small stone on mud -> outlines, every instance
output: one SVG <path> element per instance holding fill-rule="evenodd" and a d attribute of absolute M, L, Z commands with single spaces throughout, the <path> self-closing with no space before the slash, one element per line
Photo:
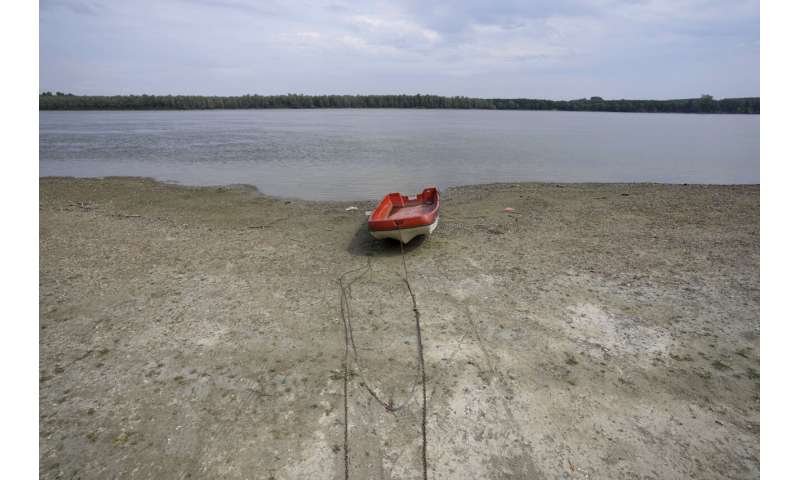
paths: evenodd
<path fill-rule="evenodd" d="M 568 353 L 567 352 L 565 362 L 569 365 L 576 365 L 579 363 L 578 362 L 572 354 Z"/>
<path fill-rule="evenodd" d="M 730 370 L 731 368 L 730 366 L 718 360 L 715 360 L 712 364 L 712 366 L 718 370 Z"/>
<path fill-rule="evenodd" d="M 123 432 L 115 438 L 111 443 L 115 446 L 119 446 L 123 445 L 127 442 L 129 438 L 129 434 L 127 432 Z"/>

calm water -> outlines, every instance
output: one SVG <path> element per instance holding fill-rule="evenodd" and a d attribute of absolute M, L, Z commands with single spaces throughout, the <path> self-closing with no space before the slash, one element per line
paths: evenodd
<path fill-rule="evenodd" d="M 416 192 L 426 185 L 449 186 L 482 183 L 518 181 L 591 182 L 759 183 L 759 116 L 729 115 L 649 114 L 574 112 L 415 110 L 230 110 L 222 111 L 150 112 L 40 112 L 40 176 L 144 176 L 191 185 L 251 184 L 270 195 L 324 200 L 374 199 L 390 191 Z"/>

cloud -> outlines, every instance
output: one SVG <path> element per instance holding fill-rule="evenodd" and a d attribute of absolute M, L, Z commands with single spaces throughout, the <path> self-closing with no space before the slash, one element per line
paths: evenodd
<path fill-rule="evenodd" d="M 40 9 L 45 11 L 50 10 L 55 10 L 64 9 L 75 14 L 82 15 L 93 15 L 101 13 L 102 9 L 102 5 L 101 3 L 89 0 L 40 0 Z"/>
<path fill-rule="evenodd" d="M 356 29 L 369 35 L 376 41 L 393 45 L 412 48 L 419 45 L 432 46 L 440 39 L 440 33 L 405 19 L 365 15 L 357 15 L 349 18 L 350 22 Z"/>
<path fill-rule="evenodd" d="M 337 0 L 329 2 L 245 0 L 147 0 L 138 1 L 42 0 L 40 11 L 40 87 L 84 93 L 180 93 L 235 94 L 246 92 L 370 93 L 421 92 L 483 96 L 544 96 L 566 98 L 599 94 L 606 97 L 683 97 L 708 92 L 717 96 L 758 95 L 759 85 L 759 3 L 748 0 L 507 0 L 492 2 L 465 0 L 379 2 Z"/>
<path fill-rule="evenodd" d="M 268 2 L 249 2 L 245 0 L 181 0 L 185 5 L 185 9 L 202 8 L 204 7 L 223 11 L 242 13 L 248 15 L 263 16 L 261 15 L 274 16 L 280 11 L 278 8 L 269 8 L 273 5 Z"/>

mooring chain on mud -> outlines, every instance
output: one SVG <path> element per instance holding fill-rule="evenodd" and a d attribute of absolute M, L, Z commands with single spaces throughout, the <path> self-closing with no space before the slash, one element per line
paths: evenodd
<path fill-rule="evenodd" d="M 345 348 L 343 366 L 343 385 L 344 407 L 344 438 L 343 443 L 345 480 L 349 479 L 349 452 L 348 429 L 348 379 L 349 371 L 348 367 L 349 359 L 349 346 L 347 338 L 347 330 L 346 323 L 344 323 L 344 338 Z M 341 292 L 340 294 L 340 308 L 343 321 L 345 317 L 344 312 L 344 303 L 341 298 Z M 339 278 L 340 287 L 342 283 L 342 277 Z"/>
<path fill-rule="evenodd" d="M 408 278 L 404 248 L 402 242 L 400 242 L 401 251 L 404 274 L 404 280 L 412 300 L 414 314 L 415 316 L 417 341 L 418 343 L 418 358 L 422 380 L 422 419 L 421 423 L 422 439 L 422 463 L 423 479 L 427 480 L 427 400 L 426 375 L 424 365 L 424 359 L 420 320 L 420 314 L 417 306 L 416 299 Z"/>
<path fill-rule="evenodd" d="M 421 377 L 421 371 L 419 361 L 417 363 L 417 374 L 408 395 L 405 400 L 396 405 L 392 399 L 385 400 L 380 397 L 373 386 L 373 383 L 364 372 L 365 370 L 361 365 L 359 358 L 357 345 L 355 341 L 351 320 L 352 316 L 352 311 L 350 307 L 351 289 L 352 284 L 359 280 L 367 273 L 371 273 L 371 262 L 368 261 L 365 271 L 346 284 L 342 284 L 341 298 L 343 299 L 343 306 L 345 327 L 353 353 L 352 357 L 358 375 L 362 378 L 361 383 L 372 397 L 379 403 L 389 412 L 396 412 L 401 410 L 407 406 L 413 398 L 417 385 L 420 381 Z M 347 273 L 359 270 L 357 269 Z"/>
<path fill-rule="evenodd" d="M 339 278 L 340 296 L 340 311 L 344 332 L 345 349 L 343 386 L 344 390 L 344 444 L 345 480 L 349 480 L 349 459 L 348 406 L 349 394 L 348 387 L 350 372 L 349 366 L 350 358 L 350 346 L 353 351 L 352 357 L 361 380 L 360 384 L 365 387 L 372 398 L 382 405 L 387 412 L 394 413 L 406 407 L 415 394 L 417 384 L 422 383 L 422 420 L 421 424 L 422 442 L 422 465 L 423 479 L 427 480 L 427 382 L 424 365 L 424 358 L 420 319 L 420 315 L 413 290 L 409 281 L 404 249 L 401 241 L 401 250 L 403 269 L 403 280 L 411 298 L 415 321 L 417 344 L 417 373 L 408 396 L 404 401 L 396 405 L 392 400 L 386 401 L 381 398 L 372 386 L 360 364 L 359 360 L 351 322 L 352 313 L 350 308 L 351 286 L 368 272 L 372 272 L 369 258 L 366 266 L 351 270 L 342 274 Z M 346 276 L 360 270 L 364 271 L 346 284 L 344 280 Z"/>
<path fill-rule="evenodd" d="M 347 293 L 349 286 L 345 287 L 344 278 L 348 275 L 363 269 L 366 270 L 352 280 L 350 284 L 359 279 L 371 268 L 368 260 L 367 266 L 353 269 L 345 272 L 339 277 L 338 281 L 340 288 L 340 314 L 343 324 L 344 342 L 345 346 L 343 366 L 344 428 L 343 450 L 344 458 L 344 472 L 345 480 L 349 480 L 349 423 L 348 419 L 349 405 L 349 390 L 348 385 L 350 373 L 349 370 L 349 354 L 350 342 L 348 341 L 349 323 L 349 314 L 346 309 L 350 307 L 347 298 Z"/>

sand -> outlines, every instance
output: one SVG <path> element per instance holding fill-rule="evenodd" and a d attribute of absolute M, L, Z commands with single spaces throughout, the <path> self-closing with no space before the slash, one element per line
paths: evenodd
<path fill-rule="evenodd" d="M 415 377 L 416 336 L 397 243 L 372 241 L 364 225 L 371 202 L 313 202 L 265 197 L 250 187 L 190 188 L 131 178 L 87 179 L 45 178 L 40 180 L 40 474 L 41 478 L 288 478 L 343 478 L 343 337 L 337 280 L 343 272 L 370 264 L 371 270 L 352 286 L 353 326 L 363 369 L 350 381 L 350 479 L 421 479 L 420 388 L 416 388 L 406 409 L 388 414 L 359 383 L 365 379 L 398 404 L 410 394 Z M 409 274 L 419 305 L 427 371 L 429 478 L 665 478 L 742 479 L 759 477 L 759 187 L 632 184 L 505 184 L 454 188 L 444 191 L 440 227 L 432 237 L 412 242 L 405 250 Z"/>

